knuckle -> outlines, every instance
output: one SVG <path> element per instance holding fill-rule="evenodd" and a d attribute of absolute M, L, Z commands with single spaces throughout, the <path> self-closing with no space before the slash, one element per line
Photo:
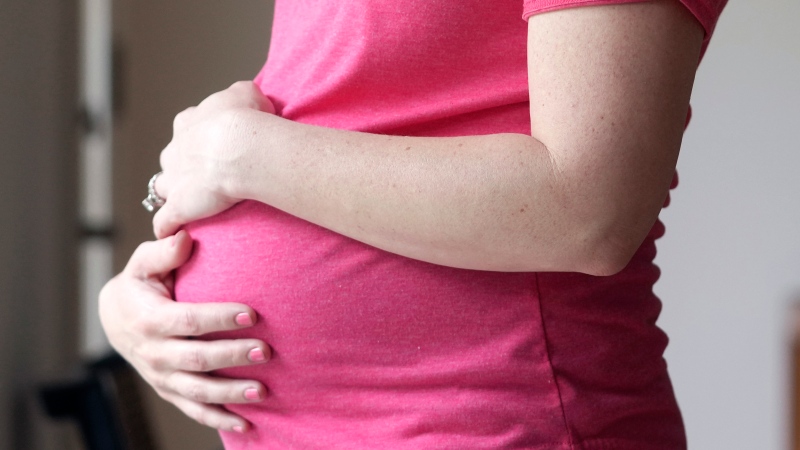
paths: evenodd
<path fill-rule="evenodd" d="M 130 348 L 130 352 L 133 360 L 142 362 L 146 368 L 150 373 L 159 373 L 165 369 L 165 359 L 158 354 L 160 353 L 150 350 L 148 345 L 138 344 L 140 345 L 135 345 Z"/>
<path fill-rule="evenodd" d="M 199 372 L 203 372 L 208 371 L 210 367 L 208 362 L 204 355 L 198 350 L 194 349 L 186 352 L 183 358 L 183 366 L 186 370 Z"/>
<path fill-rule="evenodd" d="M 155 236 L 159 238 L 163 238 L 167 236 L 162 232 L 163 227 L 161 224 L 162 220 L 158 217 L 156 217 L 153 221 L 153 232 Z"/>
<path fill-rule="evenodd" d="M 253 347 L 246 347 L 241 349 L 232 347 L 221 350 L 221 356 L 224 360 L 226 362 L 234 365 L 239 364 L 249 364 L 249 361 L 246 356 Z"/>
<path fill-rule="evenodd" d="M 153 318 L 146 314 L 135 314 L 131 319 L 130 324 L 131 330 L 136 334 L 143 336 L 151 336 L 157 334 L 157 327 L 154 322 Z"/>
<path fill-rule="evenodd" d="M 176 318 L 177 322 L 176 327 L 184 332 L 182 334 L 191 335 L 198 335 L 202 330 L 201 326 L 197 317 L 193 311 L 189 309 L 185 309 Z"/>
<path fill-rule="evenodd" d="M 224 91 L 219 91 L 221 92 L 216 92 L 208 96 L 204 101 L 205 102 L 210 105 L 216 105 L 221 99 L 224 95 Z"/>
<path fill-rule="evenodd" d="M 235 323 L 233 318 L 234 314 L 232 314 L 222 307 L 217 309 L 211 309 L 207 310 L 208 319 L 210 323 L 212 323 L 215 328 L 222 330 L 231 329 L 237 327 Z"/>
<path fill-rule="evenodd" d="M 156 354 L 150 353 L 140 353 L 140 359 L 153 371 L 157 372 L 161 371 L 165 369 L 166 363 L 165 359 L 160 356 Z"/>
<path fill-rule="evenodd" d="M 187 125 L 189 121 L 190 112 L 194 109 L 190 107 L 183 110 L 176 115 L 173 121 L 173 126 L 177 129 L 181 128 Z"/>
<path fill-rule="evenodd" d="M 245 89 L 250 87 L 253 83 L 249 81 L 243 80 L 241 80 L 236 82 L 231 86 L 238 89 Z"/>
<path fill-rule="evenodd" d="M 205 389 L 200 384 L 195 383 L 188 385 L 185 391 L 185 396 L 189 399 L 201 403 L 207 403 L 209 398 L 207 393 Z"/>
<path fill-rule="evenodd" d="M 181 201 L 180 198 L 182 197 L 180 189 L 175 189 L 170 193 L 171 197 L 167 199 L 167 203 L 162 207 L 154 218 L 153 225 L 157 236 L 162 239 L 171 234 L 170 229 L 176 224 L 186 223 L 185 215 L 180 208 Z"/>
<path fill-rule="evenodd" d="M 185 223 L 188 219 L 186 213 L 183 209 L 177 208 L 172 208 L 168 210 L 169 214 L 167 215 L 167 219 L 172 221 L 175 223 Z"/>

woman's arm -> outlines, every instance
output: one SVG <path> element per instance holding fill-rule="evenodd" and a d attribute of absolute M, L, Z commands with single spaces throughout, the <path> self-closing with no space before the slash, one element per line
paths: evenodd
<path fill-rule="evenodd" d="M 164 171 L 155 189 L 169 200 L 154 219 L 157 236 L 171 235 L 181 224 L 219 212 L 245 198 L 257 199 L 354 238 L 405 256 L 460 267 L 501 270 L 576 270 L 603 275 L 620 269 L 650 228 L 662 204 L 676 161 L 703 30 L 675 0 L 642 3 L 572 9 L 533 16 L 529 22 L 529 74 L 533 136 L 503 135 L 456 138 L 419 138 L 391 137 L 326 129 L 293 123 L 267 114 L 271 107 L 252 84 L 238 84 L 176 117 L 174 139 L 161 155 Z M 161 240 L 137 252 L 125 272 L 110 282 L 101 294 L 101 315 L 112 343 L 155 387 L 171 379 L 166 397 L 195 419 L 228 430 L 242 421 L 209 404 L 241 402 L 248 381 L 228 380 L 240 384 L 220 385 L 218 379 L 202 376 L 203 369 L 244 363 L 252 342 L 226 341 L 214 347 L 204 341 L 191 348 L 180 345 L 186 333 L 175 319 L 182 316 L 199 318 L 193 333 L 237 327 L 232 317 L 246 311 L 242 305 L 184 304 L 176 309 L 162 287 L 148 292 L 187 254 L 170 254 Z M 164 368 L 163 361 L 199 361 L 199 365 Z M 199 377 L 167 377 L 172 371 Z"/>
<path fill-rule="evenodd" d="M 198 184 L 228 199 L 255 199 L 376 247 L 416 259 L 461 268 L 510 271 L 578 271 L 601 276 L 621 271 L 652 226 L 664 201 L 676 163 L 703 36 L 701 27 L 676 0 L 571 9 L 538 15 L 529 19 L 529 78 L 533 137 L 513 134 L 444 138 L 396 137 L 330 129 L 296 123 L 244 107 L 209 126 L 189 128 L 185 140 L 179 133 L 161 157 L 165 172 L 156 188 L 169 200 L 155 218 L 156 234 L 163 237 L 194 217 L 181 213 L 181 202 L 170 202 L 183 185 Z M 190 158 L 198 159 L 198 150 L 217 154 L 199 156 L 205 163 L 205 172 L 172 176 Z M 204 111 L 204 120 L 216 116 L 212 110 Z M 198 149 L 199 142 L 220 144 Z"/>

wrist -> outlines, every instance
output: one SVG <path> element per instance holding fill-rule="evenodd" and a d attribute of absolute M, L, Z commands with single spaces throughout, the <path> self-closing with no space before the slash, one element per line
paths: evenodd
<path fill-rule="evenodd" d="M 220 165 L 217 180 L 217 186 L 221 194 L 235 201 L 257 199 L 256 184 L 265 178 L 269 177 L 267 170 L 269 165 L 263 160 L 272 149 L 267 139 L 268 133 L 265 129 L 264 119 L 273 115 L 251 109 L 237 110 L 232 116 L 228 125 L 229 147 L 226 152 L 227 156 L 224 162 Z"/>

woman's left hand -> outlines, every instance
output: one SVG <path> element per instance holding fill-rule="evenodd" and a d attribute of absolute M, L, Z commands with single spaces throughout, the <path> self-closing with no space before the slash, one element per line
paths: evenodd
<path fill-rule="evenodd" d="M 173 139 L 161 153 L 160 160 L 163 173 L 157 177 L 155 191 L 167 201 L 155 215 L 153 221 L 155 235 L 160 239 L 173 234 L 184 224 L 220 213 L 242 200 L 232 193 L 230 187 L 235 179 L 244 153 L 248 151 L 253 131 L 249 129 L 248 120 L 253 114 L 266 113 L 275 114 L 274 106 L 253 82 L 241 81 L 224 90 L 209 96 L 196 107 L 189 108 L 176 115 L 173 126 Z"/>

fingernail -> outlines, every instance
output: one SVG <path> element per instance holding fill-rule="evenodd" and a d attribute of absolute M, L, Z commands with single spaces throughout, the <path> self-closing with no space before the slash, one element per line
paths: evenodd
<path fill-rule="evenodd" d="M 237 315 L 236 314 L 235 321 L 236 323 L 241 326 L 252 326 L 253 324 L 252 318 L 251 318 L 249 314 L 245 313 L 241 313 Z"/>
<path fill-rule="evenodd" d="M 244 433 L 244 428 L 241 426 L 237 426 L 239 425 L 232 427 L 233 431 L 234 431 L 238 433 Z"/>
<path fill-rule="evenodd" d="M 255 400 L 259 400 L 261 399 L 261 395 L 259 391 L 257 389 L 253 388 L 249 388 L 244 391 L 244 397 L 248 400 L 254 401 Z"/>
<path fill-rule="evenodd" d="M 260 348 L 255 348 L 251 350 L 250 350 L 248 354 L 248 359 L 252 362 L 262 362 L 266 360 L 264 353 Z"/>

